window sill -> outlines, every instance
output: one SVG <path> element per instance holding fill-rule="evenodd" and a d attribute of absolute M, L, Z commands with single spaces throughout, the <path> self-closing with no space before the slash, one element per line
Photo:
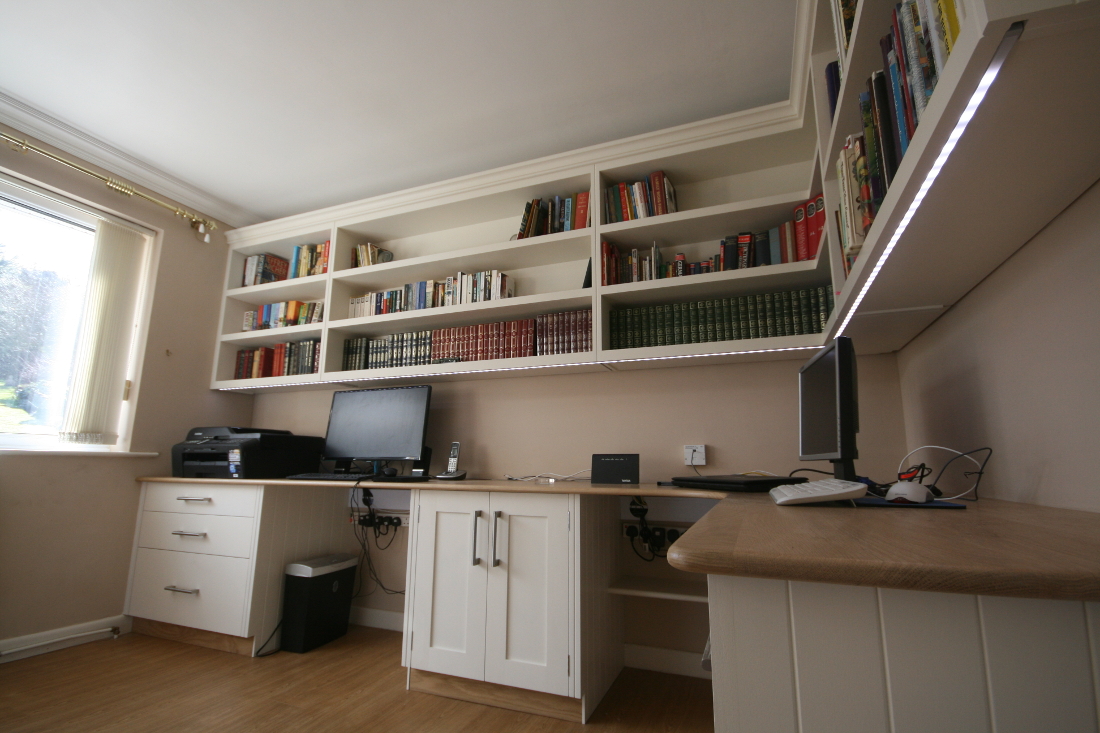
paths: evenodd
<path fill-rule="evenodd" d="M 98 449 L 68 449 L 46 448 L 40 449 L 18 448 L 0 448 L 0 457 L 9 456 L 70 456 L 118 458 L 155 458 L 161 455 L 157 452 L 144 452 L 114 451 Z"/>

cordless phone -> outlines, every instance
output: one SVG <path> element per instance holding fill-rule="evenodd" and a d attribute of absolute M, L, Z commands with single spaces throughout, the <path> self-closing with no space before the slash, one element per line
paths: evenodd
<path fill-rule="evenodd" d="M 449 454 L 446 472 L 438 475 L 434 478 L 446 480 L 458 480 L 466 478 L 466 471 L 458 471 L 458 461 L 460 446 L 460 442 L 452 442 L 451 449 Z"/>

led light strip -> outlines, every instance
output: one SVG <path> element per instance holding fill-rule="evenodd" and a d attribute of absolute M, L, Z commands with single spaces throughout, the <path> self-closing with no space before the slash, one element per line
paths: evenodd
<path fill-rule="evenodd" d="M 980 82 L 971 97 L 925 179 L 880 257 L 854 301 L 838 331 L 838 335 L 844 332 L 879 273 L 948 159 L 1002 67 L 1010 51 L 1024 30 L 1025 22 L 1019 21 L 1012 24 L 1001 41 Z"/>

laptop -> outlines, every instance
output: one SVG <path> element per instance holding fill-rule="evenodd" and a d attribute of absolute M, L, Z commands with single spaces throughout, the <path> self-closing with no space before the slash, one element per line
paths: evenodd
<path fill-rule="evenodd" d="M 805 483 L 807 478 L 799 476 L 722 475 L 717 476 L 696 476 L 674 477 L 671 482 L 675 487 L 687 488 L 710 489 L 722 491 L 745 492 L 765 492 L 777 486 L 790 484 Z"/>

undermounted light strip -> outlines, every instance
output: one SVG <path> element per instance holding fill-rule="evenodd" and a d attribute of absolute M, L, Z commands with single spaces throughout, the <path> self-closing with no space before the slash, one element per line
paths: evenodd
<path fill-rule="evenodd" d="M 1024 30 L 1025 21 L 1018 21 L 1010 26 L 993 56 L 978 86 L 975 90 L 921 186 L 884 250 L 848 311 L 837 333 L 843 334 L 867 293 L 933 184 L 983 100 L 1003 65 L 1010 51 Z"/>

